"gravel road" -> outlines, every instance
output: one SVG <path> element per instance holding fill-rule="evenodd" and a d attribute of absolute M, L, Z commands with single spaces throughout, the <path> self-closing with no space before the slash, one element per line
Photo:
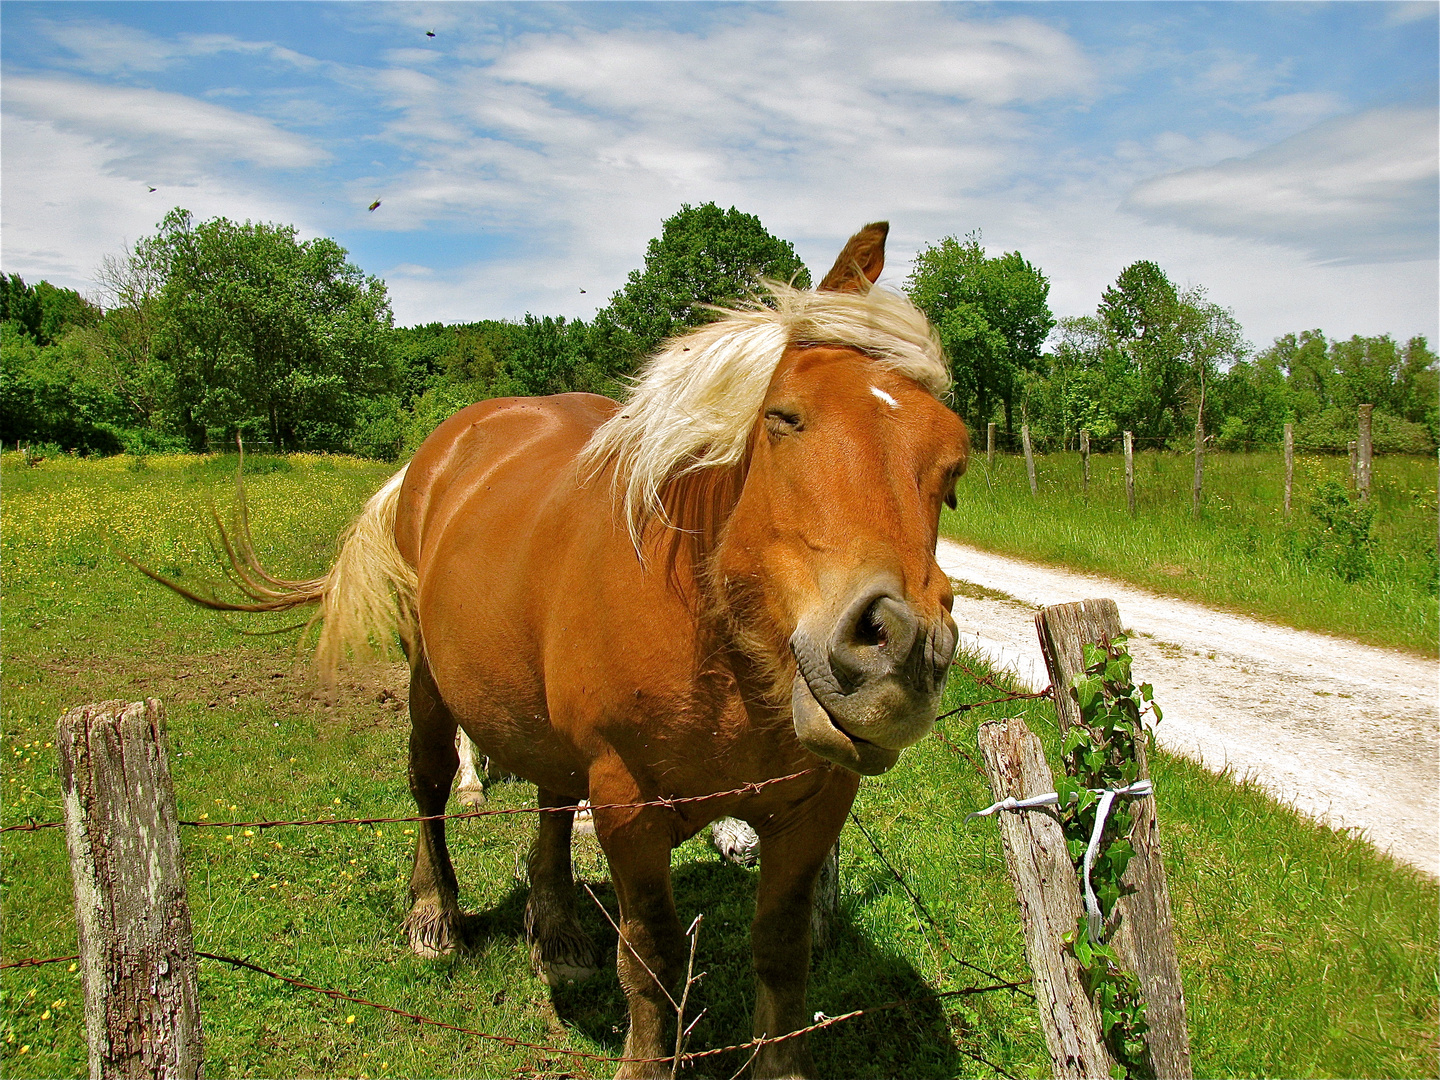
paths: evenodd
<path fill-rule="evenodd" d="M 1254 778 L 1278 798 L 1333 827 L 1360 832 L 1378 848 L 1434 876 L 1440 870 L 1440 663 L 1412 655 L 1280 626 L 1156 594 L 1111 580 L 1004 557 L 942 539 L 938 551 L 939 564 L 957 584 L 954 614 L 964 647 L 979 650 L 1039 689 L 1048 682 L 1032 619 L 1038 606 L 1099 597 L 1114 598 L 1131 641 L 1136 673 L 1152 684 L 1165 715 L 1157 733 L 1160 745 L 1219 769 Z"/>

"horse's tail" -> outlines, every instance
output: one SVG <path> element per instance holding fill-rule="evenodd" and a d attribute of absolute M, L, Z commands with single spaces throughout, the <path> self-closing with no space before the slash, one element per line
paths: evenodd
<path fill-rule="evenodd" d="M 409 466 L 395 474 L 369 499 L 360 514 L 342 535 L 339 554 L 325 576 L 300 581 L 277 578 L 265 569 L 254 550 L 243 488 L 237 479 L 237 504 L 234 524 L 229 531 L 215 518 L 229 576 L 246 600 L 240 603 L 186 588 L 123 556 L 149 577 L 191 601 L 214 611 L 275 612 L 319 605 L 309 624 L 323 622 L 316 650 L 317 671 L 323 683 L 331 683 L 347 655 L 363 661 L 387 650 L 393 633 L 399 635 L 409 656 L 413 657 L 418 643 L 417 574 L 401 555 L 393 537 L 400 489 Z"/>
<path fill-rule="evenodd" d="M 323 624 L 316 650 L 317 668 L 323 681 L 331 682 L 348 654 L 362 660 L 387 650 L 393 633 L 399 635 L 407 654 L 413 661 L 419 642 L 417 603 L 418 581 L 416 570 L 401 555 L 394 536 L 400 490 L 409 465 L 405 466 L 372 496 L 342 538 L 340 553 L 325 579 L 320 599 Z"/>

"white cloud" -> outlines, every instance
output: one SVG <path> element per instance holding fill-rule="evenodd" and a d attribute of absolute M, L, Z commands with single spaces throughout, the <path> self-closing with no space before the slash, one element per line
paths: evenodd
<path fill-rule="evenodd" d="M 93 275 L 104 256 L 118 254 L 124 245 L 152 232 L 161 218 L 174 206 L 184 206 L 202 219 L 223 215 L 234 219 L 275 220 L 300 224 L 301 235 L 316 235 L 305 226 L 306 210 L 269 192 L 252 190 L 213 176 L 192 178 L 148 192 L 147 185 L 117 173 L 112 166 L 112 147 L 48 122 L 6 116 L 3 126 L 4 188 L 0 225 L 5 269 L 30 279 L 45 278 L 55 283 L 89 292 L 93 287 Z M 44 169 L 26 166 L 43 161 Z"/>
<path fill-rule="evenodd" d="M 77 132 L 110 149 L 110 167 L 136 179 L 151 177 L 174 181 L 205 166 L 245 161 L 266 168 L 295 169 L 322 163 L 330 155 L 315 143 L 286 131 L 265 119 L 179 94 L 54 77 L 10 76 L 4 81 L 4 105 L 6 114 L 47 122 L 60 129 Z M 13 160 L 7 163 L 7 175 L 17 166 Z M 38 162 L 25 162 L 21 168 L 37 166 Z"/>
<path fill-rule="evenodd" d="M 1435 258 L 1437 238 L 1437 200 L 1440 196 L 1440 145 L 1437 141 L 1437 112 L 1432 108 L 1386 107 L 1331 120 L 1248 156 L 1154 178 L 1138 184 L 1124 201 L 1125 208 L 1152 222 L 1178 225 L 1208 233 L 1274 242 L 1298 247 L 1325 261 L 1365 263 Z"/>

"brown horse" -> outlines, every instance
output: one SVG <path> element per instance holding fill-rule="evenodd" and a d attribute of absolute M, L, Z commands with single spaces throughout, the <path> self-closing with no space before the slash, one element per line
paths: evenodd
<path fill-rule="evenodd" d="M 887 225 L 879 222 L 854 236 L 817 292 L 769 284 L 768 303 L 730 312 L 669 344 L 650 361 L 625 405 L 587 394 L 479 402 L 444 422 L 360 515 L 328 576 L 310 583 L 277 583 L 251 562 L 254 610 L 323 603 L 322 665 L 397 629 L 411 659 L 409 785 L 422 815 L 442 815 L 457 766 L 457 724 L 494 763 L 537 784 L 541 807 L 566 807 L 588 797 L 620 905 L 618 972 L 631 1015 L 625 1057 L 663 1060 L 669 1053 L 667 992 L 683 975 L 683 936 L 670 889 L 670 850 L 723 814 L 747 821 L 761 837 L 761 872 L 751 939 L 758 986 L 753 1035 L 776 1036 L 805 1026 L 812 888 L 864 775 L 881 774 L 930 729 L 957 642 L 950 585 L 934 558 L 939 513 L 967 461 L 967 431 L 940 399 L 949 381 L 932 329 L 904 297 L 870 287 L 881 271 Z M 525 920 L 537 969 L 551 982 L 589 975 L 601 960 L 577 917 L 570 857 L 571 812 L 539 813 Z M 406 928 L 415 951 L 432 956 L 458 947 L 461 915 L 442 819 L 419 829 Z M 803 1074 L 809 1064 L 803 1037 L 763 1046 L 753 1064 L 760 1076 Z M 717 793 L 796 773 L 805 775 L 729 797 L 665 806 L 614 806 Z M 626 1063 L 620 1076 L 666 1075 L 668 1062 Z"/>

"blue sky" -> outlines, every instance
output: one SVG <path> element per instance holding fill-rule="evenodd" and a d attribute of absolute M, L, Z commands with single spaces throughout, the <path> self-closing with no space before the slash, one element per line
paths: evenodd
<path fill-rule="evenodd" d="M 1123 266 L 1145 257 L 1234 310 L 1255 343 L 1307 327 L 1349 333 L 1437 334 L 1437 53 L 1437 3 L 688 4 L 238 3 L 1 3 L 0 254 L 4 270 L 92 291 L 99 262 L 152 229 L 168 209 L 295 224 L 303 235 L 335 236 L 362 268 L 387 280 L 398 323 L 594 312 L 642 261 L 646 242 L 681 204 L 712 201 L 756 214 L 820 273 L 855 227 L 882 217 L 893 223 L 887 283 L 902 285 L 913 252 L 946 236 L 979 231 L 990 251 L 1019 250 L 1050 277 L 1056 315 L 1087 314 Z"/>

